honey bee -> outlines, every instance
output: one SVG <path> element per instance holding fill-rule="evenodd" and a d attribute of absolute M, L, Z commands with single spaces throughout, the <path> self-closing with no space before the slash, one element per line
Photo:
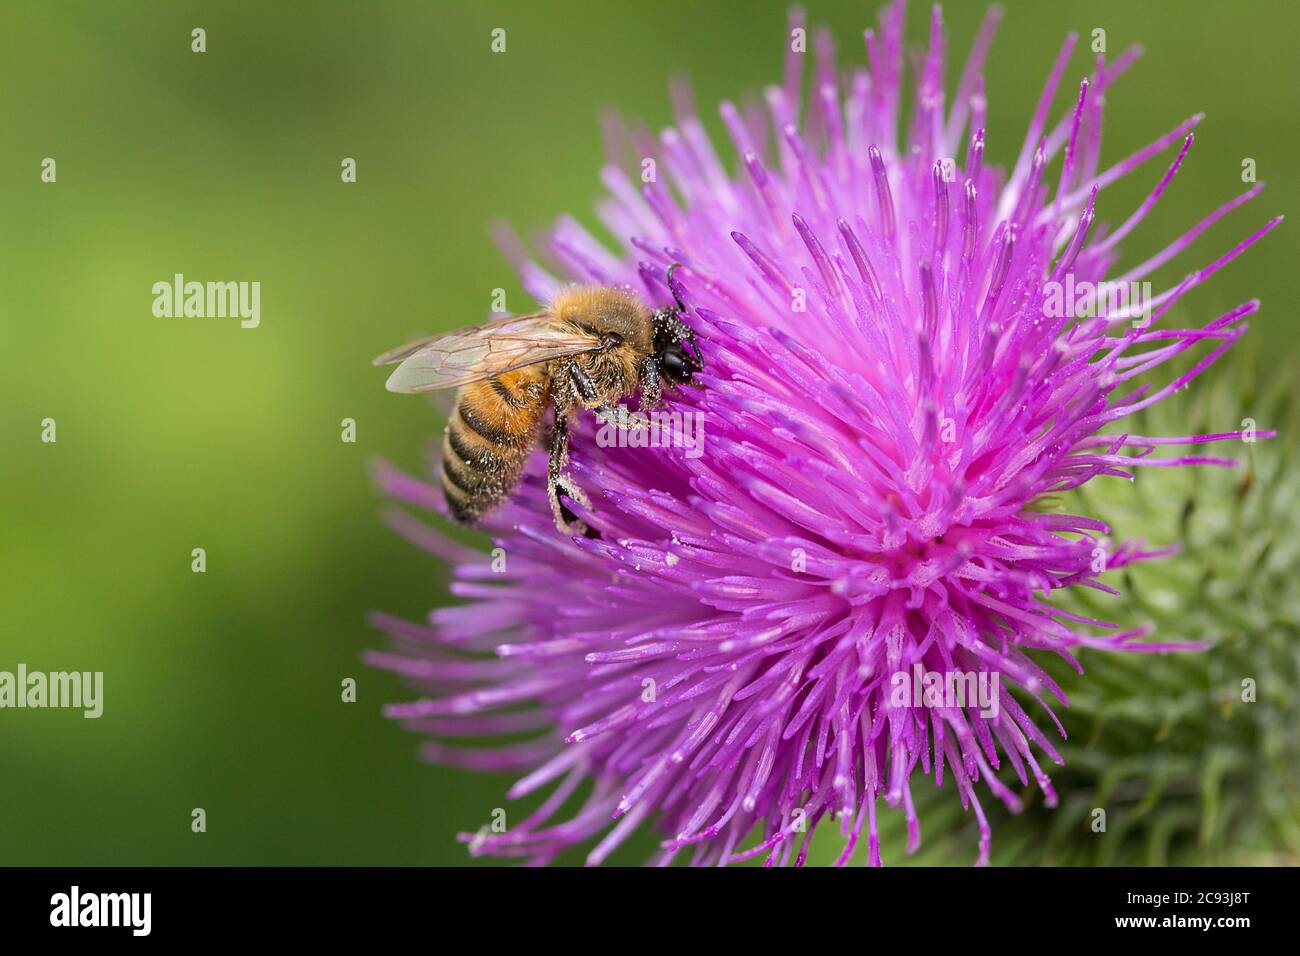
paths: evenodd
<path fill-rule="evenodd" d="M 704 365 L 693 332 L 681 319 L 685 306 L 674 296 L 676 306 L 652 310 L 629 292 L 607 286 L 581 286 L 564 289 L 543 310 L 417 340 L 377 357 L 375 366 L 401 362 L 386 382 L 389 392 L 418 393 L 451 388 L 460 389 L 443 440 L 440 479 L 451 517 L 462 524 L 473 524 L 516 491 L 528 457 L 541 438 L 545 411 L 553 406 L 554 418 L 549 437 L 548 495 L 557 528 L 563 533 L 595 535 L 559 500 L 561 495 L 590 509 L 586 495 L 564 471 L 568 460 L 570 418 L 583 408 L 595 411 L 602 420 L 616 421 L 615 407 L 625 398 L 638 393 L 642 409 L 661 404 L 663 385 L 686 385 Z M 670 286 L 676 263 L 667 270 Z"/>

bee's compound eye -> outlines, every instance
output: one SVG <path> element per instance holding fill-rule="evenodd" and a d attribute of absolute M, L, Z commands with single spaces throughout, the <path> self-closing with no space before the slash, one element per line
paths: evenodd
<path fill-rule="evenodd" d="M 659 357 L 660 368 L 665 377 L 671 381 L 683 381 L 689 378 L 695 370 L 695 364 L 680 344 L 675 343 L 663 350 Z"/>

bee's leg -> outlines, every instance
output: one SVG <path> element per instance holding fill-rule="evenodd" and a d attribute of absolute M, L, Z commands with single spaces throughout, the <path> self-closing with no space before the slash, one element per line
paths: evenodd
<path fill-rule="evenodd" d="M 570 362 L 568 366 L 571 387 L 577 398 L 579 403 L 592 409 L 600 421 L 624 429 L 638 426 L 628 421 L 626 408 L 622 406 L 612 406 L 605 404 L 598 404 L 598 393 L 587 372 L 576 363 Z"/>
<path fill-rule="evenodd" d="M 681 266 L 681 262 L 675 262 L 669 266 L 666 275 L 666 282 L 673 295 L 676 307 L 676 313 L 671 316 L 677 341 L 688 341 L 693 352 L 695 361 L 699 369 L 704 369 L 703 359 L 693 331 L 680 319 L 680 315 L 689 312 L 672 283 L 673 275 Z"/>
<path fill-rule="evenodd" d="M 693 360 L 699 370 L 704 369 L 704 363 L 694 331 L 681 320 L 678 316 L 674 315 L 670 320 L 673 333 L 678 342 L 685 342 L 689 344 Z"/>
<path fill-rule="evenodd" d="M 658 362 L 654 355 L 646 358 L 642 364 L 641 373 L 641 404 L 643 408 L 654 408 L 662 403 L 662 384 Z"/>
<path fill-rule="evenodd" d="M 665 335 L 670 336 L 674 342 L 688 342 L 692 354 L 688 356 L 696 366 L 696 370 L 702 370 L 704 365 L 694 331 L 682 321 L 678 313 L 668 307 L 656 311 L 653 315 L 656 339 L 661 339 Z"/>
<path fill-rule="evenodd" d="M 589 528 L 560 501 L 560 493 L 589 509 L 591 504 L 585 494 L 563 471 L 568 459 L 568 419 L 566 410 L 556 406 L 554 426 L 551 433 L 548 469 L 548 496 L 557 528 L 563 535 L 583 534 L 589 537 L 597 537 L 598 533 Z"/>
<path fill-rule="evenodd" d="M 681 332 L 682 338 L 678 341 L 685 341 L 689 343 L 695 365 L 697 371 L 704 369 L 704 360 L 694 332 L 679 319 L 678 319 L 676 320 L 681 327 Z"/>
<path fill-rule="evenodd" d="M 598 421 L 624 431 L 643 429 L 649 426 L 645 416 L 637 418 L 623 405 L 612 406 L 606 405 L 601 405 L 594 408 L 595 415 Z"/>
<path fill-rule="evenodd" d="M 568 412 L 557 404 L 554 414 L 554 422 L 550 431 L 545 440 L 545 446 L 549 452 L 548 469 L 548 474 L 560 474 L 567 464 L 569 439 L 568 432 Z"/>
<path fill-rule="evenodd" d="M 684 313 L 688 310 L 682 301 L 673 285 L 673 277 L 676 271 L 683 266 L 681 262 L 674 262 L 668 268 L 666 272 L 666 283 L 670 291 L 673 295 L 678 312 Z"/>
<path fill-rule="evenodd" d="M 579 400 L 585 404 L 596 402 L 598 395 L 596 388 L 587 372 L 576 363 L 571 361 L 567 366 L 567 370 L 572 388 Z"/>

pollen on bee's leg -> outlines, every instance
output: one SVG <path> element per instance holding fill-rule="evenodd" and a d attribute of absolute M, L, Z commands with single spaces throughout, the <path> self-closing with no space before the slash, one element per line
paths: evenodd
<path fill-rule="evenodd" d="M 625 431 L 637 431 L 649 429 L 649 419 L 642 413 L 632 413 L 622 404 L 613 407 L 607 406 L 596 409 L 596 419 L 603 424 Z"/>
<path fill-rule="evenodd" d="M 598 539 L 602 536 L 599 531 L 589 526 L 578 518 L 568 507 L 561 502 L 559 514 L 563 525 L 557 523 L 557 527 L 564 533 L 571 535 L 580 534 L 590 539 Z"/>
<path fill-rule="evenodd" d="M 600 538 L 599 532 L 589 527 L 560 500 L 561 493 L 587 510 L 591 509 L 590 501 L 584 492 L 578 488 L 567 476 L 553 475 L 548 483 L 548 496 L 557 529 L 563 534 L 571 535 L 580 534 L 590 538 Z"/>

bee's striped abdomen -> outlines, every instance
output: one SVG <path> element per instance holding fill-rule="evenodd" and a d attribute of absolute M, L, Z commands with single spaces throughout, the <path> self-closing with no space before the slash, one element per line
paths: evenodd
<path fill-rule="evenodd" d="M 472 523 L 509 496 L 517 486 L 528 455 L 535 445 L 546 405 L 547 377 L 545 366 L 531 366 L 464 387 L 457 395 L 457 403 L 448 425 L 443 444 L 443 458 L 440 478 L 452 518 L 463 523 Z"/>

